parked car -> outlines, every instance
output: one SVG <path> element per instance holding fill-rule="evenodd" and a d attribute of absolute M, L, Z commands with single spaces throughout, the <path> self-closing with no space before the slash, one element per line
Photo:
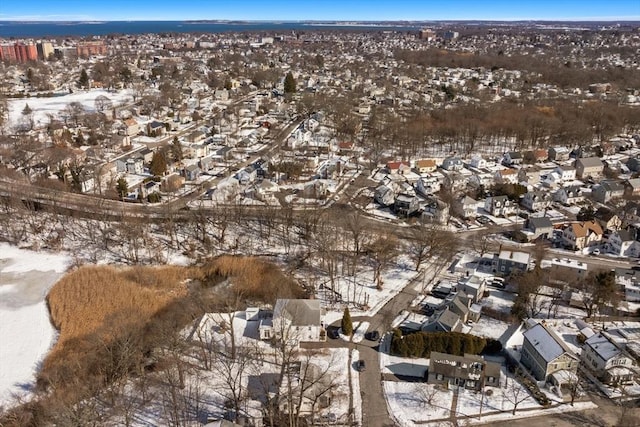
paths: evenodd
<path fill-rule="evenodd" d="M 361 359 L 362 360 L 358 360 L 357 365 L 357 370 L 361 372 L 366 370 L 366 366 L 365 361 Z"/>
<path fill-rule="evenodd" d="M 335 339 L 339 338 L 339 336 L 338 329 L 334 328 L 331 328 L 327 330 L 327 334 L 329 337 L 330 338 Z"/>
<path fill-rule="evenodd" d="M 371 341 L 378 341 L 380 338 L 380 333 L 376 330 L 368 332 L 365 334 L 365 338 Z"/>

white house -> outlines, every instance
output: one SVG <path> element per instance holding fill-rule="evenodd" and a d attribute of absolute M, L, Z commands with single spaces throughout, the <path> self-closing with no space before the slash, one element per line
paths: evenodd
<path fill-rule="evenodd" d="M 273 310 L 272 329 L 268 334 L 266 327 L 261 332 L 261 336 L 265 338 L 270 338 L 283 339 L 295 344 L 302 342 L 317 342 L 326 340 L 326 333 L 323 322 L 324 312 L 320 305 L 320 300 L 300 299 L 278 299 Z"/>
<path fill-rule="evenodd" d="M 581 360 L 582 364 L 596 375 L 603 382 L 609 384 L 629 383 L 635 375 L 635 365 L 634 360 L 620 347 L 622 346 L 613 340 L 604 332 L 593 335 L 587 339 L 584 344 L 581 355 Z"/>

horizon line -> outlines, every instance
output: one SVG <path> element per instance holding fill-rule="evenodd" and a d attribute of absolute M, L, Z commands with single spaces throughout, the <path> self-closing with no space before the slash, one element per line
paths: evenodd
<path fill-rule="evenodd" d="M 640 16 L 629 16 L 627 17 L 590 17 L 568 18 L 513 18 L 491 19 L 472 18 L 458 19 L 383 19 L 376 20 L 364 19 L 270 19 L 263 20 L 257 19 L 240 19 L 221 18 L 199 19 L 195 18 L 181 19 L 152 18 L 132 19 L 98 19 L 94 18 L 80 19 L 76 18 L 70 19 L 22 18 L 17 17 L 11 18 L 6 18 L 0 17 L 0 22 L 16 22 L 20 23 L 24 22 L 43 23 L 66 23 L 70 22 L 79 23 L 85 22 L 90 23 L 123 22 L 226 22 L 286 23 L 312 22 L 321 23 L 327 22 L 338 23 L 410 23 L 433 22 L 570 22 L 636 22 L 640 23 Z"/>

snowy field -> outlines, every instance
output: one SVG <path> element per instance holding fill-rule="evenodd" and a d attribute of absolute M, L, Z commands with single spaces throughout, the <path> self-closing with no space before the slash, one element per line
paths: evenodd
<path fill-rule="evenodd" d="M 79 102 L 88 111 L 95 111 L 95 99 L 101 95 L 106 96 L 111 101 L 114 106 L 132 102 L 133 95 L 131 90 L 126 90 L 110 92 L 110 91 L 99 89 L 72 93 L 66 95 L 42 98 L 30 98 L 14 99 L 8 100 L 9 120 L 10 126 L 15 126 L 19 124 L 22 118 L 22 112 L 27 104 L 33 112 L 33 120 L 36 128 L 46 126 L 49 122 L 49 114 L 56 119 L 67 105 L 73 102 Z"/>
<path fill-rule="evenodd" d="M 69 256 L 35 252 L 18 248 L 4 243 L 0 244 L 0 405 L 8 403 L 13 394 L 25 394 L 33 387 L 34 375 L 42 360 L 56 338 L 56 332 L 50 322 L 48 310 L 45 303 L 46 294 L 50 288 L 66 270 L 70 262 Z"/>

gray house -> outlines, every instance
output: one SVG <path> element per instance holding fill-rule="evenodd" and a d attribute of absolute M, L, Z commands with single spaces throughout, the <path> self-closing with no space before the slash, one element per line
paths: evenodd
<path fill-rule="evenodd" d="M 505 276 L 507 276 L 516 271 L 524 272 L 528 270 L 530 258 L 530 253 L 507 250 L 501 250 L 500 253 L 494 256 L 493 264 L 493 268 L 495 272 Z"/>
<path fill-rule="evenodd" d="M 607 203 L 611 200 L 617 198 L 623 197 L 625 189 L 623 184 L 621 182 L 610 180 L 603 180 L 601 183 L 593 187 L 592 191 L 592 195 L 595 200 L 601 203 Z"/>
<path fill-rule="evenodd" d="M 433 351 L 430 355 L 430 362 L 428 374 L 428 383 L 462 387 L 476 391 L 480 390 L 485 386 L 499 387 L 501 368 L 499 363 L 485 361 L 482 356 L 467 354 L 460 356 L 437 352 Z"/>
<path fill-rule="evenodd" d="M 562 383 L 562 375 L 553 375 L 560 371 L 575 374 L 578 368 L 579 363 L 579 359 L 567 346 L 561 338 L 541 322 L 532 326 L 523 334 L 524 338 L 521 354 L 521 361 L 538 381 L 549 381 L 558 384 Z"/>
<path fill-rule="evenodd" d="M 551 237 L 554 229 L 553 225 L 551 221 L 548 217 L 529 217 L 525 225 L 525 228 L 533 233 L 531 240 L 535 240 L 541 237 L 547 239 Z"/>

